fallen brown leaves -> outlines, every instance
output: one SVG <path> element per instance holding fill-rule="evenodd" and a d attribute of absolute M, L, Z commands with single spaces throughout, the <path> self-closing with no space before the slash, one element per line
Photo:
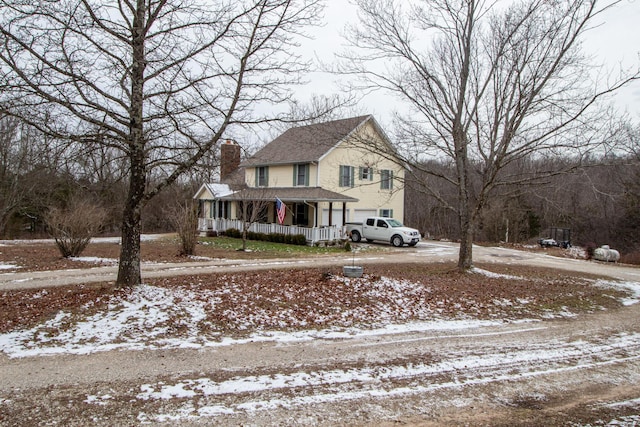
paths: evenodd
<path fill-rule="evenodd" d="M 13 270 L 22 272 L 27 271 L 42 271 L 96 267 L 100 263 L 62 258 L 53 241 L 32 243 L 27 241 L 23 243 L 11 243 L 0 246 L 0 263 L 10 263 L 20 267 Z M 179 255 L 180 249 L 178 241 L 174 238 L 161 238 L 153 241 L 141 241 L 141 258 L 142 262 L 168 263 L 193 262 L 194 259 Z M 120 243 L 99 242 L 89 244 L 82 254 L 80 258 L 96 258 L 117 261 L 120 254 Z M 256 254 L 225 249 L 203 244 L 197 246 L 196 254 L 201 257 L 214 258 L 243 258 L 248 259 L 255 258 Z M 274 257 L 274 255 L 260 253 L 259 256 L 265 258 Z"/>
<path fill-rule="evenodd" d="M 276 270 L 222 274 L 183 276 L 151 280 L 146 284 L 169 289 L 185 289 L 205 307 L 205 317 L 200 323 L 199 330 L 224 335 L 243 335 L 260 330 L 294 330 L 360 327 L 369 328 L 391 323 L 448 319 L 498 319 L 543 318 L 564 313 L 577 313 L 619 307 L 619 302 L 611 296 L 619 296 L 615 291 L 592 286 L 584 279 L 560 272 L 526 268 L 490 266 L 493 272 L 520 276 L 517 281 L 510 277 L 491 277 L 481 274 L 460 274 L 450 265 L 395 264 L 367 266 L 363 279 L 345 279 L 338 268 L 328 269 Z M 114 292 L 124 296 L 131 290 L 117 291 L 105 284 L 74 286 L 24 291 L 5 291 L 0 294 L 0 333 L 28 327 L 54 316 L 61 310 L 89 315 L 105 308 Z M 180 326 L 180 318 L 169 322 Z"/>

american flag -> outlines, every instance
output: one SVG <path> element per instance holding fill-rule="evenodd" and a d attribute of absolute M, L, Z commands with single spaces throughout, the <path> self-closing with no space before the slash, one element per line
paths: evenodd
<path fill-rule="evenodd" d="M 283 224 L 285 218 L 286 212 L 286 205 L 278 198 L 276 198 L 276 207 L 278 222 L 279 224 Z"/>

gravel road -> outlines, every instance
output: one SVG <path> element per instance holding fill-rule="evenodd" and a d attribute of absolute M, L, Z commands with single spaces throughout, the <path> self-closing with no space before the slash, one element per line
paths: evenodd
<path fill-rule="evenodd" d="M 153 278 L 184 275 L 240 271 L 263 270 L 278 268 L 284 269 L 346 265 L 353 263 L 363 265 L 379 263 L 408 262 L 425 262 L 429 263 L 453 261 L 457 259 L 457 244 L 445 242 L 422 242 L 413 248 L 392 249 L 388 252 L 362 255 L 345 255 L 299 259 L 279 259 L 257 260 L 223 259 L 204 261 L 177 263 L 142 263 L 143 278 Z M 474 260 L 478 263 L 492 263 L 526 265 L 606 275 L 623 280 L 640 281 L 640 269 L 636 268 L 549 256 L 538 252 L 530 252 L 497 247 L 474 246 Z M 86 269 L 4 273 L 0 273 L 0 290 L 42 288 L 72 284 L 115 281 L 117 274 L 117 266 L 105 266 Z"/>
<path fill-rule="evenodd" d="M 626 426 L 640 421 L 640 308 L 636 304 L 614 311 L 585 315 L 572 319 L 502 324 L 457 330 L 402 333 L 283 343 L 248 342 L 203 349 L 115 351 L 78 356 L 66 355 L 12 359 L 0 354 L 0 425 L 240 425 L 570 425 L 601 425 L 612 420 Z M 495 248 L 475 247 L 474 258 L 477 262 L 522 264 L 602 274 L 628 281 L 640 281 L 640 270 L 636 268 L 549 257 L 542 254 Z M 340 264 L 352 258 L 336 257 L 311 260 L 221 261 L 171 265 L 144 265 L 144 277 L 253 269 L 288 268 Z M 96 281 L 114 280 L 114 267 L 57 272 L 54 281 L 48 273 L 0 274 L 1 289 Z M 403 262 L 440 262 L 456 258 L 456 245 L 447 243 L 422 243 L 416 248 L 357 258 L 359 264 L 394 261 Z"/>

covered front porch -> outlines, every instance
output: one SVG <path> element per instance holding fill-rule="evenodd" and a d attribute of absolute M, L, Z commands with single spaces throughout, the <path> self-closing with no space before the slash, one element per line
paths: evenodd
<path fill-rule="evenodd" d="M 240 230 L 249 225 L 248 231 L 268 234 L 275 233 L 289 235 L 304 235 L 309 245 L 346 239 L 346 204 L 352 202 L 357 202 L 357 199 L 317 187 L 293 187 L 291 188 L 249 188 L 216 197 L 212 200 L 200 199 L 201 205 L 198 230 L 202 233 L 214 232 L 220 233 L 232 228 Z M 284 204 L 284 215 L 278 216 L 277 199 Z"/>
<path fill-rule="evenodd" d="M 306 227 L 294 225 L 291 226 L 274 223 L 252 223 L 247 231 L 268 234 L 274 233 L 288 235 L 304 235 L 309 245 L 312 245 L 321 242 L 328 242 L 346 239 L 346 228 L 341 226 Z M 220 233 L 230 229 L 242 230 L 244 221 L 235 219 L 213 218 L 199 218 L 199 231 L 202 233 L 213 232 Z"/>

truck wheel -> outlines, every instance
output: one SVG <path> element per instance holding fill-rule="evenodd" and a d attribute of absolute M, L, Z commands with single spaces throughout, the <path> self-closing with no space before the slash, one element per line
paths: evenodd
<path fill-rule="evenodd" d="M 399 235 L 393 235 L 391 239 L 391 244 L 395 247 L 402 247 L 404 243 L 403 238 Z"/>
<path fill-rule="evenodd" d="M 357 231 L 352 231 L 351 234 L 351 240 L 354 242 L 359 242 L 361 239 L 360 233 Z"/>

